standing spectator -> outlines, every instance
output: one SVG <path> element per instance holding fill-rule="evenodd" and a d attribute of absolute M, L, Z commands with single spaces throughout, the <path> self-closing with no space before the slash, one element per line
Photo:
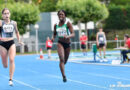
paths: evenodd
<path fill-rule="evenodd" d="M 96 37 L 97 45 L 99 49 L 100 57 L 102 59 L 101 49 L 103 48 L 104 56 L 104 58 L 106 58 L 105 54 L 106 56 L 106 48 L 107 44 L 105 32 L 104 33 L 102 28 L 99 28 L 99 32 L 98 32 Z"/>
<path fill-rule="evenodd" d="M 46 46 L 48 54 L 48 58 L 50 59 L 51 58 L 51 54 L 52 42 L 49 37 L 47 37 L 46 44 Z"/>
<path fill-rule="evenodd" d="M 82 32 L 82 36 L 80 38 L 80 42 L 82 51 L 84 56 L 87 55 L 86 44 L 86 43 L 88 39 L 84 32 Z"/>

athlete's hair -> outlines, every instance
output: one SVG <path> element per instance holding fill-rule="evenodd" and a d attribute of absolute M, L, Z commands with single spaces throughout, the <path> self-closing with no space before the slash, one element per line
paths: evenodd
<path fill-rule="evenodd" d="M 2 11 L 2 15 L 3 14 L 5 10 L 9 10 L 10 11 L 8 8 L 4 8 Z"/>
<path fill-rule="evenodd" d="M 127 34 L 125 34 L 124 37 L 129 38 L 129 35 Z"/>
<path fill-rule="evenodd" d="M 66 12 L 63 10 L 59 10 L 57 14 L 58 16 L 60 12 L 63 12 L 65 15 L 66 17 Z"/>

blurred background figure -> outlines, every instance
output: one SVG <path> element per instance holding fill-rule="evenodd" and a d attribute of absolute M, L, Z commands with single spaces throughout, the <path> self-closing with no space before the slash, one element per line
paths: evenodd
<path fill-rule="evenodd" d="M 125 63 L 127 58 L 129 63 L 130 60 L 127 55 L 129 52 L 130 54 L 130 39 L 128 34 L 126 34 L 124 35 L 124 39 L 125 43 L 124 41 L 124 47 L 120 47 L 122 48 L 126 48 L 126 50 L 122 50 L 121 53 L 123 57 L 123 59 L 122 63 Z"/>
<path fill-rule="evenodd" d="M 99 32 L 98 32 L 96 37 L 97 45 L 99 49 L 100 56 L 101 60 L 103 58 L 101 52 L 102 47 L 103 48 L 104 58 L 106 58 L 105 54 L 106 56 L 106 46 L 107 44 L 105 32 L 104 33 L 102 28 L 99 28 Z"/>
<path fill-rule="evenodd" d="M 48 54 L 48 57 L 50 60 L 51 56 L 51 52 L 52 44 L 53 44 L 49 37 L 47 37 L 46 44 L 46 46 Z"/>
<path fill-rule="evenodd" d="M 87 54 L 86 46 L 88 38 L 87 37 L 84 32 L 82 32 L 82 36 L 80 38 L 80 42 L 82 51 L 84 56 L 88 55 Z"/>

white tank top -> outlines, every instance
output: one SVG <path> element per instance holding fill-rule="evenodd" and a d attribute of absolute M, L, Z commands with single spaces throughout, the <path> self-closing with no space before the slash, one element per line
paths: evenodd
<path fill-rule="evenodd" d="M 14 21 L 12 21 L 8 24 L 7 24 L 2 20 L 1 34 L 1 37 L 6 38 L 8 38 L 13 37 L 13 33 L 15 30 L 15 28 Z"/>

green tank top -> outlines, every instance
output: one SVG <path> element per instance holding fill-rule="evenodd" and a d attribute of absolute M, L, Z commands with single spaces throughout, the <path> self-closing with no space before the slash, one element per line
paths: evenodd
<path fill-rule="evenodd" d="M 56 30 L 58 37 L 63 38 L 66 34 L 66 36 L 70 35 L 69 28 L 68 30 L 67 23 L 67 19 L 66 22 L 61 26 L 60 27 L 57 23 L 56 26 Z"/>

